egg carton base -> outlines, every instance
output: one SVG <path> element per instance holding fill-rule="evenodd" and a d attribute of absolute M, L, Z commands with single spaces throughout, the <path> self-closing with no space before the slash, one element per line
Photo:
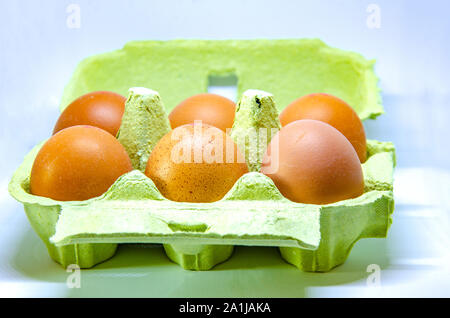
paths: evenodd
<path fill-rule="evenodd" d="M 231 245 L 183 245 L 185 246 L 164 244 L 164 249 L 166 254 L 170 260 L 176 263 L 186 270 L 196 270 L 200 271 L 209 270 L 218 264 L 227 261 L 232 255 L 235 247 Z"/>

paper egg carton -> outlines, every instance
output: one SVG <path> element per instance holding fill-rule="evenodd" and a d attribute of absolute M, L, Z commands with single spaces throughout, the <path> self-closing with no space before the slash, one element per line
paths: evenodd
<path fill-rule="evenodd" d="M 362 164 L 365 182 L 365 192 L 361 197 L 326 205 L 296 204 L 282 196 L 271 179 L 257 172 L 250 172 L 240 178 L 222 200 L 211 203 L 186 203 L 169 201 L 160 194 L 153 182 L 138 169 L 122 176 L 102 196 L 81 202 L 62 202 L 29 194 L 29 178 L 34 159 L 43 143 L 39 144 L 27 155 L 10 182 L 10 193 L 23 204 L 31 225 L 46 245 L 51 257 L 63 266 L 77 264 L 82 268 L 89 268 L 114 256 L 118 243 L 162 243 L 168 257 L 186 269 L 207 270 L 231 257 L 235 245 L 279 247 L 281 255 L 286 261 L 305 271 L 327 271 L 344 262 L 353 246 L 361 237 L 385 237 L 391 223 L 394 206 L 392 177 L 395 164 L 395 150 L 392 143 L 367 140 L 368 160 Z M 191 40 L 162 42 L 133 42 L 121 50 L 89 58 L 80 64 L 65 91 L 62 105 L 84 93 L 95 90 L 111 90 L 124 94 L 129 86 L 145 86 L 154 88 L 160 92 L 168 111 L 184 98 L 206 90 L 205 78 L 211 73 L 235 72 L 239 78 L 238 95 L 248 88 L 261 88 L 273 93 L 280 108 L 299 95 L 314 92 L 328 92 L 350 101 L 362 119 L 376 117 L 382 110 L 372 61 L 367 61 L 357 54 L 330 48 L 318 40 L 205 41 Z M 317 69 L 308 70 L 310 79 L 317 82 L 302 91 L 305 80 L 281 88 L 277 80 L 286 82 L 286 77 L 292 81 L 305 69 L 299 59 L 309 60 Z M 284 72 L 254 75 L 262 70 L 269 70 L 280 64 Z M 134 160 L 141 165 L 144 154 Z M 334 70 L 328 81 L 325 74 Z M 167 125 L 167 118 L 157 116 L 162 121 Z M 228 53 L 228 59 L 223 58 L 224 52 Z M 157 74 L 166 74 L 162 80 Z"/>

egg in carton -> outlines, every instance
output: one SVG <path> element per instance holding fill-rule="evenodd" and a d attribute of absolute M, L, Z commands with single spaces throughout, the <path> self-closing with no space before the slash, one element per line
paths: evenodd
<path fill-rule="evenodd" d="M 367 160 L 362 165 L 365 185 L 364 194 L 357 198 L 324 205 L 295 203 L 283 197 L 270 178 L 258 172 L 265 143 L 245 154 L 250 171 L 239 179 L 222 200 L 211 203 L 173 202 L 163 197 L 150 179 L 143 174 L 149 154 L 159 139 L 171 130 L 166 112 L 183 99 L 193 94 L 207 90 L 207 79 L 210 74 L 227 74 L 232 71 L 239 77 L 238 88 L 239 100 L 231 136 L 240 147 L 251 147 L 249 138 L 242 138 L 243 133 L 250 128 L 266 128 L 273 132 L 279 129 L 278 110 L 299 95 L 315 92 L 327 92 L 348 100 L 362 119 L 374 118 L 383 112 L 372 61 L 368 61 L 357 54 L 332 48 L 317 40 L 275 40 L 219 41 L 180 40 L 164 42 L 151 41 L 130 43 L 118 51 L 88 58 L 80 64 L 65 91 L 62 105 L 86 92 L 101 89 L 124 93 L 124 86 L 135 83 L 158 89 L 166 99 L 163 104 L 159 92 L 141 87 L 129 89 L 122 125 L 117 137 L 129 154 L 135 170 L 122 176 L 100 197 L 84 201 L 62 202 L 29 194 L 30 171 L 35 157 L 43 143 L 36 146 L 27 156 L 12 178 L 9 188 L 11 194 L 22 203 L 32 226 L 47 246 L 50 256 L 64 267 L 76 263 L 82 268 L 89 268 L 113 256 L 119 243 L 162 243 L 168 257 L 186 269 L 207 270 L 231 257 L 234 245 L 265 246 L 277 246 L 285 260 L 305 271 L 327 271 L 344 262 L 353 246 L 362 237 L 385 237 L 391 223 L 394 206 L 392 177 L 395 164 L 395 148 L 391 142 L 367 141 Z M 269 88 L 275 95 L 259 90 L 247 89 L 252 87 Z"/>

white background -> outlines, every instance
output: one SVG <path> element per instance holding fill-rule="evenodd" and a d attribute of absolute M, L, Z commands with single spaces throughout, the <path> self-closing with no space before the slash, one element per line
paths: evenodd
<path fill-rule="evenodd" d="M 273 296 L 450 296 L 449 244 L 450 176 L 449 152 L 450 62 L 450 1 L 377 1 L 349 0 L 305 1 L 215 1 L 193 0 L 169 1 L 108 1 L 104 0 L 66 1 L 1 0 L 0 8 L 0 105 L 0 296 L 105 296 L 109 295 L 154 296 L 202 296 L 201 292 L 191 289 L 199 282 L 196 275 L 215 275 L 224 281 L 223 295 Z M 49 136 L 59 113 L 58 104 L 62 91 L 78 62 L 87 56 L 120 48 L 129 40 L 190 38 L 211 39 L 300 38 L 317 37 L 332 46 L 361 53 L 367 58 L 377 58 L 376 72 L 380 79 L 386 113 L 376 120 L 365 123 L 368 138 L 393 141 L 397 148 L 398 163 L 395 185 L 396 208 L 393 225 L 386 240 L 363 240 L 356 245 L 346 264 L 325 275 L 298 273 L 298 281 L 291 281 L 295 270 L 282 262 L 266 264 L 270 269 L 200 274 L 183 271 L 167 261 L 159 250 L 152 252 L 161 264 L 146 270 L 136 264 L 127 271 L 88 271 L 84 274 L 91 287 L 69 292 L 65 283 L 66 273 L 48 258 L 45 248 L 29 225 L 21 205 L 12 199 L 7 192 L 7 185 L 13 172 L 33 145 Z M 159 269 L 165 273 L 168 267 L 171 272 L 169 285 L 160 277 L 160 292 L 146 286 L 132 291 L 116 290 L 129 281 L 152 281 Z M 380 264 L 381 270 L 381 288 L 367 287 L 366 266 L 372 263 Z M 258 291 L 257 279 L 263 279 L 268 272 L 280 278 L 271 291 Z M 80 9 L 80 28 L 70 28 L 67 23 L 69 4 L 76 4 Z M 367 24 L 371 2 L 381 10 L 380 28 L 369 28 Z M 254 252 L 243 249 L 236 257 L 252 257 L 252 253 L 266 253 L 260 249 Z M 139 258 L 142 252 L 132 249 L 119 254 L 123 259 L 130 253 Z M 236 277 L 247 277 L 249 284 L 236 284 Z M 209 286 L 196 287 L 207 293 Z"/>

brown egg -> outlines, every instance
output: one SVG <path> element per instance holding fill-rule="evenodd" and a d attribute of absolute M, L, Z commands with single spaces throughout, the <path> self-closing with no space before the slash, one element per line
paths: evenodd
<path fill-rule="evenodd" d="M 264 157 L 261 172 L 270 177 L 283 195 L 292 201 L 296 202 L 316 204 L 326 204 L 357 197 L 364 193 L 364 182 L 362 168 L 356 152 L 350 142 L 338 130 L 323 122 L 315 120 L 299 120 L 286 125 L 273 137 Z"/>
<path fill-rule="evenodd" d="M 176 128 L 164 136 L 157 144 L 150 154 L 145 173 L 148 177 L 152 179 L 162 195 L 171 200 L 182 202 L 212 202 L 222 199 L 240 177 L 248 171 L 245 160 L 234 143 L 228 135 L 218 128 L 208 125 L 195 123 L 184 125 Z"/>
<path fill-rule="evenodd" d="M 200 94 L 188 98 L 175 107 L 169 115 L 170 124 L 173 129 L 186 124 L 192 123 L 196 120 L 200 120 L 204 123 L 214 126 L 226 132 L 227 127 L 231 129 L 234 121 L 235 111 L 235 103 L 227 98 L 219 95 L 208 93 Z"/>
<path fill-rule="evenodd" d="M 61 114 L 54 128 L 53 134 L 65 128 L 77 125 L 88 125 L 97 127 L 105 130 L 114 136 L 116 136 L 121 124 L 121 122 L 124 112 L 126 99 L 121 95 L 107 91 L 96 91 L 84 95 L 78 98 L 68 105 Z"/>
<path fill-rule="evenodd" d="M 30 180 L 30 190 L 32 194 L 62 201 L 73 201 L 84 200 L 101 195 L 113 184 L 118 177 L 132 170 L 131 162 L 124 148 L 113 136 L 102 129 L 90 126 L 74 126 L 62 130 L 50 138 L 39 151 L 33 165 Z"/>
<path fill-rule="evenodd" d="M 311 119 L 323 121 L 329 124 L 341 132 L 348 139 L 355 149 L 361 162 L 365 162 L 366 158 L 366 136 L 362 122 L 352 107 L 342 100 L 332 95 L 321 93 L 317 93 L 304 96 L 294 101 L 283 110 L 279 116 L 282 127 L 294 121 L 304 119 Z"/>

